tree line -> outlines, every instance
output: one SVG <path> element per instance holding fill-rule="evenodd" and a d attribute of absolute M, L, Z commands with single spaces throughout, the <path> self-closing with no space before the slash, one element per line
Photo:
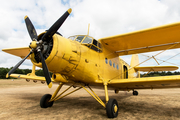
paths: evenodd
<path fill-rule="evenodd" d="M 151 72 L 147 74 L 148 73 L 141 73 L 140 76 L 143 77 L 147 77 L 160 76 L 175 75 L 180 75 L 180 74 L 179 70 L 177 73 L 177 71 L 173 72 L 167 71 L 169 72 L 163 71 L 161 72 Z M 0 79 L 6 79 L 6 75 L 12 68 L 13 67 L 9 68 L 5 68 L 1 67 L 0 70 Z M 32 72 L 31 71 L 30 69 L 18 69 L 20 68 L 16 69 L 14 73 L 18 74 L 22 74 L 27 75 L 27 74 Z M 43 70 L 41 69 L 37 70 L 36 70 L 35 74 L 38 76 L 44 76 Z M 50 73 L 51 75 L 53 74 L 51 73 Z"/>
<path fill-rule="evenodd" d="M 6 79 L 6 75 L 12 68 L 13 67 L 9 68 L 5 68 L 1 67 L 0 70 L 0 79 Z M 21 74 L 28 75 L 26 74 L 31 73 L 31 70 L 29 69 L 19 69 L 19 68 L 15 70 L 14 73 L 17 74 Z M 43 70 L 41 69 L 37 70 L 36 70 L 35 74 L 38 76 L 44 76 Z M 10 77 L 9 79 L 11 79 Z"/>
<path fill-rule="evenodd" d="M 160 72 L 156 71 L 158 72 L 151 72 L 147 74 L 148 73 L 144 73 L 139 76 L 144 77 L 149 77 L 162 76 L 175 75 L 180 75 L 180 72 L 178 71 L 173 72 L 167 71 L 168 72 L 164 71 Z"/>

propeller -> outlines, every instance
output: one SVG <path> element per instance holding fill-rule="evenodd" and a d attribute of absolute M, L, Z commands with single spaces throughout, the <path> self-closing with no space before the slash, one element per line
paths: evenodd
<path fill-rule="evenodd" d="M 43 42 L 49 43 L 52 37 L 57 31 L 59 29 L 66 19 L 70 14 L 72 10 L 71 8 L 69 9 L 56 21 L 42 37 L 41 40 L 37 41 L 38 38 L 37 33 L 32 23 L 28 17 L 29 16 L 25 16 L 25 21 L 28 32 L 32 40 L 32 41 L 29 46 L 31 49 L 30 53 L 23 59 L 18 63 L 8 72 L 6 76 L 7 78 L 22 64 L 29 56 L 30 55 L 34 52 L 37 52 L 40 56 L 41 61 L 43 70 L 46 80 L 46 82 L 49 88 L 53 87 L 52 86 L 52 83 L 49 71 L 45 61 L 45 59 L 43 55 L 42 50 L 41 50 L 44 46 Z"/>
<path fill-rule="evenodd" d="M 37 33 L 32 23 L 28 17 L 29 16 L 25 16 L 24 20 L 25 19 L 26 26 L 29 34 L 32 40 L 35 39 L 37 40 L 38 38 Z"/>
<path fill-rule="evenodd" d="M 55 22 L 43 36 L 42 39 L 43 41 L 47 41 L 51 39 L 50 38 L 54 35 L 64 22 L 71 12 L 73 10 L 71 8 L 69 9 Z"/>
<path fill-rule="evenodd" d="M 11 74 L 24 62 L 29 56 L 31 53 L 32 55 L 32 50 L 27 56 L 18 63 L 14 66 L 16 67 L 14 67 L 7 73 L 6 77 L 7 79 L 10 75 Z"/>

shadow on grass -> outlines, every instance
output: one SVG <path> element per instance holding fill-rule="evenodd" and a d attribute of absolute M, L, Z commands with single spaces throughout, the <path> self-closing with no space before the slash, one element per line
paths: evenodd
<path fill-rule="evenodd" d="M 53 106 L 50 108 L 45 109 L 41 108 L 40 109 L 39 103 L 40 99 L 44 95 L 36 93 L 38 94 L 33 94 L 27 95 L 29 94 L 23 94 L 19 95 L 20 99 L 27 99 L 37 104 L 29 108 L 33 110 L 28 112 L 32 113 L 37 112 L 35 113 L 40 114 L 44 111 L 49 111 L 53 114 L 63 114 L 67 112 L 70 112 L 76 114 L 80 114 L 82 115 L 88 113 L 93 116 L 102 116 L 103 118 L 107 118 L 105 108 L 102 107 L 95 99 L 90 96 L 83 97 L 79 97 L 69 96 L 55 102 Z M 174 108 L 170 106 L 168 107 L 161 105 L 156 105 L 152 103 L 146 102 L 139 102 L 137 101 L 133 102 L 133 100 L 127 100 L 133 98 L 133 96 L 131 95 L 120 95 L 122 96 L 115 95 L 111 95 L 110 98 L 114 98 L 118 101 L 119 107 L 119 114 L 124 114 L 126 113 L 134 115 L 139 114 L 144 115 L 149 114 L 157 116 L 165 116 L 169 117 L 173 116 L 175 117 L 179 117 L 179 114 L 180 108 Z M 104 96 L 100 96 L 100 97 L 104 102 Z"/>

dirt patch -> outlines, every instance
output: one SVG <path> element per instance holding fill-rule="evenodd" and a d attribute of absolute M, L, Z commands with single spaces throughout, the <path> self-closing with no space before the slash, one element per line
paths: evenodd
<path fill-rule="evenodd" d="M 40 108 L 39 102 L 42 96 L 47 93 L 51 94 L 56 90 L 57 85 L 53 85 L 53 88 L 49 89 L 45 84 L 41 84 L 40 82 L 34 83 L 31 80 L 28 84 L 25 80 L 0 80 L 0 119 L 23 119 L 45 119 L 43 120 L 52 119 L 61 119 L 65 120 L 74 119 L 92 120 L 93 119 L 104 120 L 108 119 L 106 115 L 105 109 L 97 102 L 85 91 L 83 89 L 54 103 L 53 107 L 45 109 Z M 119 107 L 119 113 L 118 117 L 113 120 L 119 119 L 138 120 L 146 119 L 149 120 L 155 119 L 162 120 L 179 120 L 180 116 L 180 89 L 163 89 L 159 90 L 139 90 L 139 96 L 132 96 L 132 92 L 124 93 L 126 92 L 121 92 L 118 94 L 114 94 L 114 91 L 109 91 L 110 98 L 114 98 L 118 101 Z M 104 90 L 94 90 L 104 101 Z"/>

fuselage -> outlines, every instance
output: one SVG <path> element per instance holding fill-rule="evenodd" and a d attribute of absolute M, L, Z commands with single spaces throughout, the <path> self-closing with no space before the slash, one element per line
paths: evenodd
<path fill-rule="evenodd" d="M 121 79 L 130 77 L 134 77 L 132 75 L 128 73 L 130 66 L 124 61 L 115 53 L 110 50 L 109 50 L 98 41 L 91 37 L 86 35 L 80 35 L 69 37 L 68 39 L 63 37 L 58 34 L 55 34 L 52 39 L 53 40 L 52 44 L 52 48 L 47 47 L 45 51 L 50 50 L 47 52 L 43 52 L 45 57 L 45 53 L 49 53 L 48 55 L 46 54 L 46 63 L 48 67 L 48 68 L 53 74 L 52 78 L 56 81 L 60 81 L 63 79 L 62 78 L 68 81 L 73 81 L 86 83 L 91 84 L 89 83 L 94 83 L 98 80 L 102 80 Z M 37 59 L 35 59 L 35 53 L 31 55 L 31 61 L 37 66 L 41 67 L 41 62 L 37 61 Z M 38 36 L 42 36 L 43 32 L 41 35 Z"/>

